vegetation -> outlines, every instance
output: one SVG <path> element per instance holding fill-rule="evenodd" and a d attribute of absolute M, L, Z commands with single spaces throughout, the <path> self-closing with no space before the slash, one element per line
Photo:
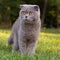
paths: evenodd
<path fill-rule="evenodd" d="M 41 34 L 39 37 L 39 41 L 37 46 L 35 55 L 33 56 L 23 56 L 19 53 L 17 52 L 13 54 L 11 50 L 12 50 L 12 47 L 7 45 L 7 40 L 11 32 L 11 30 L 9 29 L 0 29 L 0 60 L 60 60 L 60 30 L 56 29 L 42 29 Z"/>

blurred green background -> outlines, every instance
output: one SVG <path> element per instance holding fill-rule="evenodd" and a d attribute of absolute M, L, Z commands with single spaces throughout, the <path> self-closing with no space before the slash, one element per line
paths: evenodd
<path fill-rule="evenodd" d="M 36 4 L 40 6 L 41 14 L 42 25 L 43 27 L 52 28 L 60 28 L 60 0 L 0 0 L 0 28 L 10 28 L 13 24 L 17 18 L 19 14 L 20 9 L 19 5 L 22 4 Z"/>

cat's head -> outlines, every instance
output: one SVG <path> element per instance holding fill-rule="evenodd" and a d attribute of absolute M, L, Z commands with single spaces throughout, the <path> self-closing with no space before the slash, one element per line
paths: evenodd
<path fill-rule="evenodd" d="M 38 5 L 20 5 L 21 10 L 20 11 L 19 15 L 21 19 L 24 23 L 34 23 L 38 21 L 40 17 L 40 10 Z"/>

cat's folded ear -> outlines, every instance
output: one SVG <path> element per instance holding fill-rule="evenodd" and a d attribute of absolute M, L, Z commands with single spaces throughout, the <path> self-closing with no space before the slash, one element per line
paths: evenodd
<path fill-rule="evenodd" d="M 35 11 L 38 11 L 39 7 L 40 6 L 36 5 L 34 7 Z"/>

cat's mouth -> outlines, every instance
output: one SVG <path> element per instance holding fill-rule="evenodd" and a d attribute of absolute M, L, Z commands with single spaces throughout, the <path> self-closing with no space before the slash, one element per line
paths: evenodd
<path fill-rule="evenodd" d="M 32 20 L 24 20 L 24 22 L 22 22 L 26 25 L 30 25 L 29 26 L 31 25 L 35 25 L 36 23 L 36 21 Z"/>
<path fill-rule="evenodd" d="M 35 20 L 31 20 L 25 19 L 24 23 L 25 22 L 26 23 L 30 23 L 31 24 L 35 23 Z"/>

